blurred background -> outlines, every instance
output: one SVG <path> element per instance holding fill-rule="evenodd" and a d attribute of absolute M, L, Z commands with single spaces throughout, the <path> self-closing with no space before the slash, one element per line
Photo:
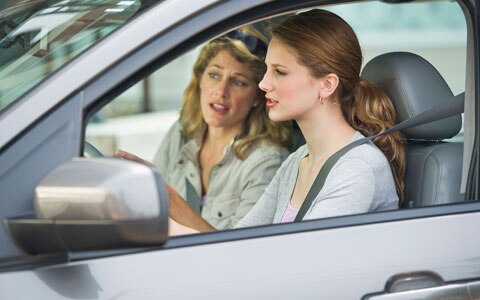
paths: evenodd
<path fill-rule="evenodd" d="M 377 55 L 393 51 L 406 51 L 418 54 L 433 64 L 446 80 L 455 95 L 464 91 L 466 66 L 466 27 L 465 18 L 459 5 L 455 2 L 446 1 L 444 2 L 434 2 L 399 4 L 391 5 L 387 3 L 373 2 L 332 6 L 327 8 L 343 17 L 357 33 L 363 50 L 364 64 Z M 126 91 L 92 117 L 89 121 L 86 132 L 86 139 L 106 155 L 111 155 L 118 149 L 126 150 L 148 160 L 152 160 L 159 145 L 168 129 L 178 117 L 178 112 L 182 102 L 182 94 L 190 79 L 192 67 L 200 47 L 199 47 L 161 68 Z M 463 131 L 454 139 L 463 139 Z"/>

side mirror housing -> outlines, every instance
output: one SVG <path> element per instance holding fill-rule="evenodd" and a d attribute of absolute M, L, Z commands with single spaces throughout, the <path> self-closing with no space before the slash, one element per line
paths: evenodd
<path fill-rule="evenodd" d="M 71 251 L 96 250 L 156 245 L 163 244 L 168 238 L 168 202 L 167 193 L 161 175 L 150 167 L 131 161 L 113 158 L 76 158 L 53 170 L 42 179 L 36 187 L 34 200 L 35 214 L 33 218 L 9 219 L 5 221 L 8 231 L 20 249 L 31 254 Z"/>

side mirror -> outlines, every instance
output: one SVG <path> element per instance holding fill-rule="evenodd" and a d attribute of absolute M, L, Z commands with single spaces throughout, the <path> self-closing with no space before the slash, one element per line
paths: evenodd
<path fill-rule="evenodd" d="M 71 251 L 95 250 L 156 245 L 165 243 L 168 238 L 168 222 L 167 193 L 161 175 L 150 167 L 131 161 L 113 158 L 76 158 L 52 170 L 36 187 L 34 205 L 36 214 L 34 218 L 9 219 L 5 221 L 8 231 L 20 249 L 31 254 Z"/>

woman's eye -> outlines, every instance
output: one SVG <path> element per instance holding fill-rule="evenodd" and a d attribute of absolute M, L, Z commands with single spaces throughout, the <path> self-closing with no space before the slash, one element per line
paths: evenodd
<path fill-rule="evenodd" d="M 281 76 L 286 75 L 286 73 L 281 71 L 282 70 L 276 69 L 274 71 L 275 76 L 276 75 Z"/>
<path fill-rule="evenodd" d="M 233 79 L 232 82 L 235 85 L 240 87 L 244 87 L 247 86 L 247 83 L 241 80 L 237 79 Z"/>
<path fill-rule="evenodd" d="M 220 77 L 220 75 L 216 73 L 212 72 L 209 72 L 208 75 L 210 78 L 215 79 L 221 78 Z"/>

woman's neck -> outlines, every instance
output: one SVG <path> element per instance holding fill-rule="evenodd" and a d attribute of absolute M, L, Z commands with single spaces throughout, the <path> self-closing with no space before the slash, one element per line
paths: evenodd
<path fill-rule="evenodd" d="M 312 115 L 306 118 L 297 121 L 306 141 L 309 155 L 309 161 L 314 164 L 321 164 L 333 154 L 350 142 L 356 130 L 350 126 L 339 111 L 332 110 L 332 111 L 324 113 L 320 115 Z"/>
<path fill-rule="evenodd" d="M 207 192 L 210 180 L 210 174 L 212 169 L 214 165 L 218 163 L 223 157 L 225 148 L 229 145 L 237 133 L 239 129 L 233 130 L 217 127 L 209 126 L 206 131 L 204 139 L 200 150 L 198 156 L 199 164 L 201 172 L 202 194 L 204 196 Z"/>
<path fill-rule="evenodd" d="M 228 129 L 220 127 L 215 127 L 209 126 L 206 131 L 203 143 L 203 146 L 207 148 L 206 150 L 211 153 L 214 153 L 218 151 L 223 151 L 224 148 L 230 144 L 232 140 L 238 133 L 239 129 L 235 128 Z"/>

